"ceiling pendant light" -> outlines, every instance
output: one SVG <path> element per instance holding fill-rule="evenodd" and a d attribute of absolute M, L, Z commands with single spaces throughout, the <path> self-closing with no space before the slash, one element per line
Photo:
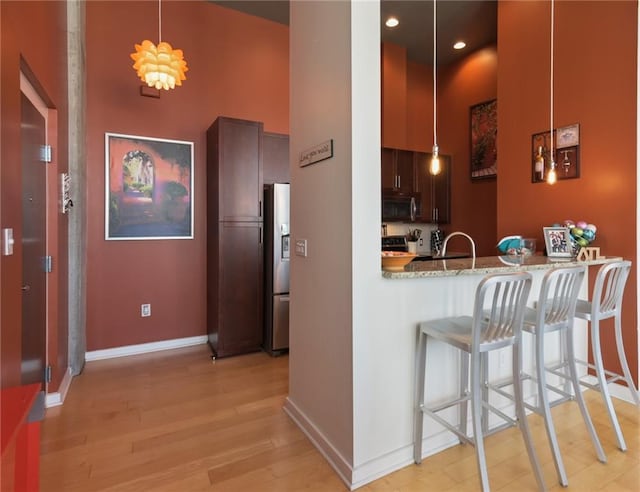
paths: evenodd
<path fill-rule="evenodd" d="M 436 56 L 437 52 L 436 35 L 436 0 L 433 0 L 433 140 L 432 159 L 431 159 L 429 171 L 431 175 L 438 175 L 441 171 L 441 166 L 439 156 L 439 149 L 437 143 L 437 110 L 436 106 L 437 100 L 436 96 L 437 86 L 437 63 Z"/>
<path fill-rule="evenodd" d="M 183 51 L 178 49 L 174 50 L 170 44 L 166 42 L 162 42 L 161 27 L 161 0 L 158 0 L 158 21 L 159 27 L 158 46 L 154 45 L 150 40 L 145 40 L 140 44 L 135 45 L 136 52 L 130 55 L 135 62 L 133 66 L 141 80 L 151 87 L 168 90 L 182 85 L 182 81 L 186 79 L 185 73 L 188 69 L 186 61 L 183 58 Z"/>
<path fill-rule="evenodd" d="M 556 164 L 554 154 L 554 125 L 553 121 L 554 109 L 554 0 L 551 0 L 550 4 L 551 8 L 551 16 L 550 55 L 550 151 L 549 156 L 550 164 L 550 168 L 547 174 L 547 183 L 551 185 L 555 184 L 557 180 Z"/>

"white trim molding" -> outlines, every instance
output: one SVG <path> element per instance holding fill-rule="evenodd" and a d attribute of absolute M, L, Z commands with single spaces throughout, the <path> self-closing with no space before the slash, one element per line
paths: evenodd
<path fill-rule="evenodd" d="M 625 385 L 615 383 L 611 384 L 611 382 L 608 386 L 609 392 L 611 396 L 635 405 L 635 401 L 633 399 L 631 394 L 631 390 Z M 598 384 L 597 376 L 592 375 L 587 375 L 582 379 L 586 382 L 593 385 Z"/>
<path fill-rule="evenodd" d="M 61 405 L 63 404 L 65 399 L 73 377 L 71 367 L 68 367 L 64 375 L 57 392 L 47 393 L 45 399 L 45 407 L 48 408 Z"/>
<path fill-rule="evenodd" d="M 284 410 L 308 438 L 320 453 L 321 453 L 350 490 L 353 490 L 352 482 L 353 470 L 349 463 L 331 443 L 326 437 L 289 397 L 285 401 Z"/>
<path fill-rule="evenodd" d="M 117 347 L 106 349 L 85 352 L 85 359 L 87 362 L 148 353 L 198 345 L 206 343 L 208 339 L 206 335 L 153 342 L 141 344 Z"/>

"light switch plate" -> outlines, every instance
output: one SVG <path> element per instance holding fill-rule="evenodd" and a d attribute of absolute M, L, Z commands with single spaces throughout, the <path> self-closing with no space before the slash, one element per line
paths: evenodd
<path fill-rule="evenodd" d="M 297 256 L 307 257 L 307 240 L 305 239 L 296 239 L 295 244 L 295 252 Z"/>

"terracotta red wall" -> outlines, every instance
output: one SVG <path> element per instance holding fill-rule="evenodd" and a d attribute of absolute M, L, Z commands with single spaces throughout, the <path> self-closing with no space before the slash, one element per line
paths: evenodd
<path fill-rule="evenodd" d="M 183 85 L 154 99 L 139 96 L 139 83 L 128 56 L 145 37 L 157 42 L 157 2 L 87 2 L 87 194 L 89 204 L 87 302 L 87 349 L 91 350 L 206 334 L 206 165 L 205 131 L 219 115 L 263 121 L 267 132 L 289 133 L 288 30 L 285 26 L 200 1 L 162 2 L 162 34 L 164 40 L 183 50 L 190 70 Z M 104 168 L 104 132 L 193 141 L 195 165 L 194 178 L 194 240 L 104 241 L 104 205 L 105 191 Z M 152 317 L 140 318 L 141 303 L 152 303 Z"/>
<path fill-rule="evenodd" d="M 48 251 L 53 257 L 55 271 L 49 279 L 49 300 L 53 303 L 48 306 L 49 337 L 48 344 L 48 360 L 52 367 L 52 380 L 48 391 L 56 391 L 67 366 L 67 275 L 67 218 L 57 213 L 57 173 L 68 171 L 67 141 L 68 107 L 66 88 L 66 3 L 59 1 L 25 2 L 1 1 L 0 6 L 0 58 L 1 82 L 0 86 L 1 178 L 1 215 L 2 227 L 13 227 L 16 241 L 13 256 L 1 256 L 1 365 L 0 370 L 2 387 L 12 386 L 20 383 L 21 333 L 21 288 L 22 283 L 21 208 L 17 206 L 21 201 L 20 98 L 20 78 L 21 58 L 27 66 L 40 95 L 51 108 L 56 108 L 56 119 L 48 133 L 53 148 L 54 161 L 50 166 L 50 178 L 55 184 L 48 189 L 55 194 L 49 197 L 48 226 Z"/>
<path fill-rule="evenodd" d="M 492 46 L 471 54 L 456 64 L 440 68 L 438 72 L 438 92 L 437 107 L 438 141 L 441 153 L 452 156 L 451 204 L 452 214 L 451 223 L 441 226 L 446 232 L 463 231 L 471 235 L 476 242 L 478 255 L 491 255 L 495 254 L 496 236 L 496 179 L 470 181 L 469 134 L 469 107 L 497 97 L 497 58 L 496 47 Z M 383 49 L 383 145 L 427 152 L 431 152 L 433 144 L 433 67 L 407 60 L 404 48 L 384 44 Z M 469 247 L 461 242 L 459 247 L 464 250 Z M 451 242 L 454 248 L 456 239 Z"/>
<path fill-rule="evenodd" d="M 381 61 L 382 107 L 382 140 L 383 146 L 404 149 L 408 149 L 407 134 L 407 113 L 408 109 L 407 90 L 407 55 L 406 48 L 388 43 L 382 46 L 381 51 L 382 57 Z"/>
<path fill-rule="evenodd" d="M 636 261 L 636 154 L 637 2 L 616 1 L 600 2 L 555 2 L 555 101 L 554 124 L 555 128 L 580 123 L 580 178 L 558 182 L 555 186 L 531 183 L 531 135 L 549 129 L 549 62 L 550 16 L 549 1 L 530 2 L 500 2 L 498 22 L 499 79 L 498 96 L 498 147 L 499 163 L 497 228 L 499 236 L 519 232 L 542 241 L 542 227 L 567 219 L 584 220 L 598 225 L 597 239 L 592 245 L 599 246 L 605 255 L 617 255 Z M 627 350 L 633 373 L 637 375 L 636 270 L 635 264 L 625 292 L 623 320 Z M 606 352 L 606 366 L 616 369 L 614 340 L 609 335 L 602 341 Z"/>
<path fill-rule="evenodd" d="M 471 180 L 470 175 L 470 106 L 497 98 L 497 77 L 498 56 L 495 46 L 490 46 L 470 54 L 457 64 L 443 68 L 439 73 L 438 110 L 438 141 L 442 153 L 452 155 L 452 192 L 451 199 L 452 219 L 450 225 L 445 226 L 445 232 L 464 231 L 475 239 L 478 256 L 491 256 L 496 254 L 497 235 L 496 230 L 497 217 L 496 212 L 496 178 Z M 502 166 L 502 156 L 498 155 L 498 174 L 500 177 Z M 462 251 L 469 247 L 462 243 Z M 498 114 L 502 107 L 498 102 Z M 452 241 L 451 249 L 455 246 Z"/>

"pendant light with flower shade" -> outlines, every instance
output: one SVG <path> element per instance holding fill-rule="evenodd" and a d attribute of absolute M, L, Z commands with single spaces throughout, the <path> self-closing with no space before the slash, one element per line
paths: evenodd
<path fill-rule="evenodd" d="M 553 121 L 554 111 L 554 0 L 550 0 L 551 13 L 550 46 L 550 151 L 549 155 L 550 161 L 550 169 L 547 175 L 547 183 L 551 185 L 555 184 L 557 180 L 556 164 L 554 156 L 554 125 Z"/>
<path fill-rule="evenodd" d="M 439 148 L 437 142 L 437 111 L 436 107 L 437 101 L 437 63 L 436 56 L 437 52 L 436 25 L 436 16 L 437 12 L 436 7 L 436 0 L 433 0 L 433 140 L 432 159 L 431 159 L 429 171 L 431 175 L 438 175 L 441 171 L 441 166 L 439 156 Z"/>
<path fill-rule="evenodd" d="M 139 78 L 149 86 L 158 89 L 168 90 L 182 85 L 182 81 L 186 79 L 185 73 L 188 69 L 187 64 L 183 57 L 183 52 L 179 49 L 174 50 L 170 44 L 162 41 L 161 25 L 162 21 L 161 0 L 158 0 L 158 19 L 159 33 L 157 46 L 147 39 L 140 44 L 135 45 L 136 52 L 130 55 L 134 62 L 133 68 L 137 71 Z"/>

